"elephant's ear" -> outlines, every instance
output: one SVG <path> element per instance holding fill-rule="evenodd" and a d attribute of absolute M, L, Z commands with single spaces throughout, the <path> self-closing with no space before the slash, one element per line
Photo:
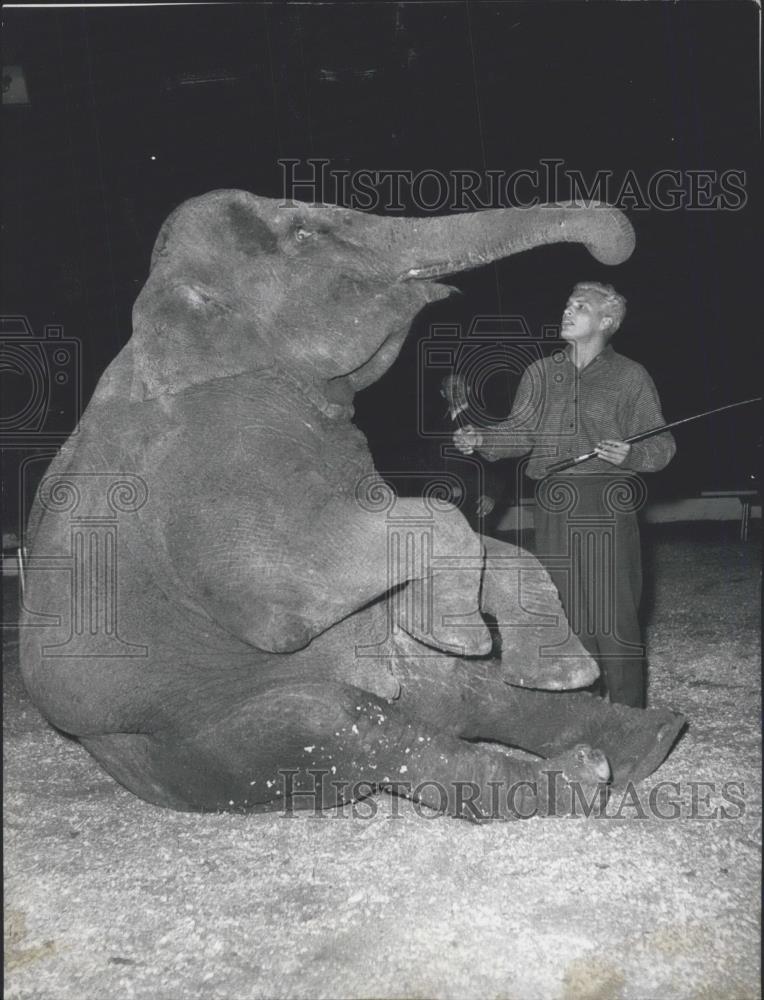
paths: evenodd
<path fill-rule="evenodd" d="M 179 393 L 189 387 L 247 372 L 252 372 L 274 366 L 274 353 L 266 338 L 258 335 L 258 315 L 242 309 L 224 289 L 196 275 L 182 274 L 175 266 L 168 275 L 162 266 L 156 268 L 137 300 L 133 312 L 133 337 L 131 341 L 133 360 L 134 384 L 140 397 L 146 399 Z"/>
<path fill-rule="evenodd" d="M 150 274 L 133 308 L 134 397 L 147 398 L 177 393 L 190 386 L 241 373 L 261 370 L 272 365 L 275 357 L 268 338 L 259 334 L 264 325 L 261 313 L 267 312 L 269 271 L 253 268 L 253 257 L 269 251 L 274 237 L 265 223 L 260 223 L 253 211 L 244 209 L 255 197 L 244 192 L 221 190 L 184 202 L 165 220 L 153 247 Z"/>

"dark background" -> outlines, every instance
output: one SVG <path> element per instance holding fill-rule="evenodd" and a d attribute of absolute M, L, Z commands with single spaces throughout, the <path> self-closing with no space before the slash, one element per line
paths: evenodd
<path fill-rule="evenodd" d="M 555 245 L 452 279 L 464 293 L 423 313 L 398 362 L 382 380 L 357 398 L 357 417 L 381 466 L 390 465 L 415 431 L 417 416 L 417 344 L 433 322 L 469 324 L 476 314 L 522 315 L 533 334 L 558 321 L 572 284 L 586 278 L 611 281 L 628 297 L 629 311 L 615 348 L 645 364 L 658 386 L 668 420 L 761 392 L 760 244 L 755 220 L 760 196 L 758 8 L 751 2 L 669 4 L 527 3 L 281 5 L 4 11 L 3 63 L 23 66 L 31 104 L 3 107 L 3 314 L 26 316 L 37 337 L 52 323 L 81 343 L 81 391 L 86 401 L 104 368 L 129 338 L 131 306 L 147 274 L 151 246 L 162 220 L 181 200 L 215 188 L 238 187 L 278 198 L 282 193 L 281 157 L 326 157 L 334 169 L 534 170 L 542 158 L 556 158 L 588 177 L 609 168 L 617 181 L 632 169 L 644 186 L 657 170 L 745 170 L 747 203 L 740 211 L 641 210 L 624 205 L 637 231 L 637 251 L 618 269 L 602 268 L 580 247 Z M 752 408 L 699 423 L 678 433 L 679 456 L 652 484 L 653 493 L 691 496 L 701 489 L 743 485 L 756 469 L 760 411 Z M 45 431 L 67 432 L 74 418 L 70 381 L 52 393 Z M 17 462 L 33 449 L 5 449 L 5 503 L 15 518 Z M 29 386 L 12 364 L 8 373 L 9 420 Z M 513 378 L 492 389 L 497 415 L 510 407 Z M 424 407 L 440 408 L 435 382 Z"/>

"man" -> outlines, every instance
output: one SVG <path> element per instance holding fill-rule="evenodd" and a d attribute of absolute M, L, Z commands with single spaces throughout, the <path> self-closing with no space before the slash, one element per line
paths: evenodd
<path fill-rule="evenodd" d="M 664 423 L 656 388 L 643 366 L 615 352 L 609 342 L 624 318 L 626 301 L 609 285 L 583 281 L 575 286 L 564 311 L 560 336 L 569 346 L 531 365 L 523 374 L 509 419 L 487 431 L 468 426 L 456 432 L 453 443 L 466 455 L 476 450 L 489 460 L 530 454 L 525 473 L 536 482 L 536 552 L 557 585 L 571 627 L 601 668 L 601 693 L 616 702 L 644 708 L 646 700 L 646 672 L 638 619 L 641 584 L 641 560 L 636 512 L 646 494 L 638 473 L 663 469 L 675 454 L 675 442 L 668 432 L 629 446 L 623 439 Z M 597 457 L 547 479 L 548 466 L 572 457 L 596 450 Z"/>

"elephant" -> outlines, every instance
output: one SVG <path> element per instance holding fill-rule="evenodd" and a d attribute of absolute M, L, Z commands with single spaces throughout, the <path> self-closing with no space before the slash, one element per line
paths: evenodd
<path fill-rule="evenodd" d="M 175 209 L 161 228 L 152 253 L 149 276 L 134 305 L 132 337 L 104 373 L 75 432 L 61 449 L 39 486 L 28 525 L 22 637 L 22 673 L 31 698 L 54 727 L 76 738 L 118 782 L 150 803 L 181 810 L 255 812 L 284 806 L 331 808 L 377 789 L 403 795 L 450 815 L 478 820 L 564 812 L 574 794 L 645 778 L 663 762 L 685 721 L 668 709 L 639 710 L 608 703 L 582 690 L 598 676 L 597 666 L 570 632 L 552 581 L 533 556 L 518 547 L 474 534 L 459 509 L 437 497 L 397 498 L 375 470 L 364 434 L 352 423 L 354 395 L 380 377 L 395 360 L 417 312 L 454 291 L 442 278 L 553 241 L 581 242 L 600 263 L 620 264 L 634 249 L 634 231 L 623 213 L 603 204 L 509 208 L 427 218 L 377 216 L 335 206 L 282 202 L 237 190 L 218 190 L 191 199 Z"/>

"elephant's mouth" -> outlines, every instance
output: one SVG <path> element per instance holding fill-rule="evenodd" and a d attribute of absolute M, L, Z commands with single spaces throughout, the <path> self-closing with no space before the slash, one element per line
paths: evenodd
<path fill-rule="evenodd" d="M 401 276 L 400 280 L 431 280 L 454 272 L 457 268 L 452 267 L 450 262 L 442 262 L 417 268 L 411 268 Z"/>
<path fill-rule="evenodd" d="M 461 289 L 438 279 L 445 276 L 454 274 L 467 268 L 464 266 L 454 265 L 453 262 L 446 262 L 410 269 L 398 278 L 398 282 L 406 284 L 417 283 L 428 284 L 433 298 L 438 298 L 456 294 L 462 294 Z"/>
<path fill-rule="evenodd" d="M 478 267 L 482 267 L 496 260 L 495 254 L 473 254 L 460 260 L 448 260 L 438 261 L 433 264 L 426 264 L 421 267 L 411 267 L 398 278 L 398 282 L 430 282 L 443 288 L 450 294 L 461 295 L 461 289 L 438 279 L 452 275 L 459 274 L 463 271 L 471 271 Z"/>
<path fill-rule="evenodd" d="M 411 291 L 417 289 L 416 299 L 427 303 L 453 295 L 462 293 L 461 289 L 438 279 L 443 276 L 455 273 L 460 268 L 449 265 L 436 264 L 421 268 L 412 268 L 399 276 L 391 287 L 393 290 L 397 287 L 399 291 L 407 288 Z"/>
<path fill-rule="evenodd" d="M 444 260 L 418 267 L 409 268 L 399 279 L 403 281 L 420 280 L 433 280 L 467 270 L 474 269 L 497 260 L 495 253 L 480 253 L 476 252 L 458 260 Z"/>

